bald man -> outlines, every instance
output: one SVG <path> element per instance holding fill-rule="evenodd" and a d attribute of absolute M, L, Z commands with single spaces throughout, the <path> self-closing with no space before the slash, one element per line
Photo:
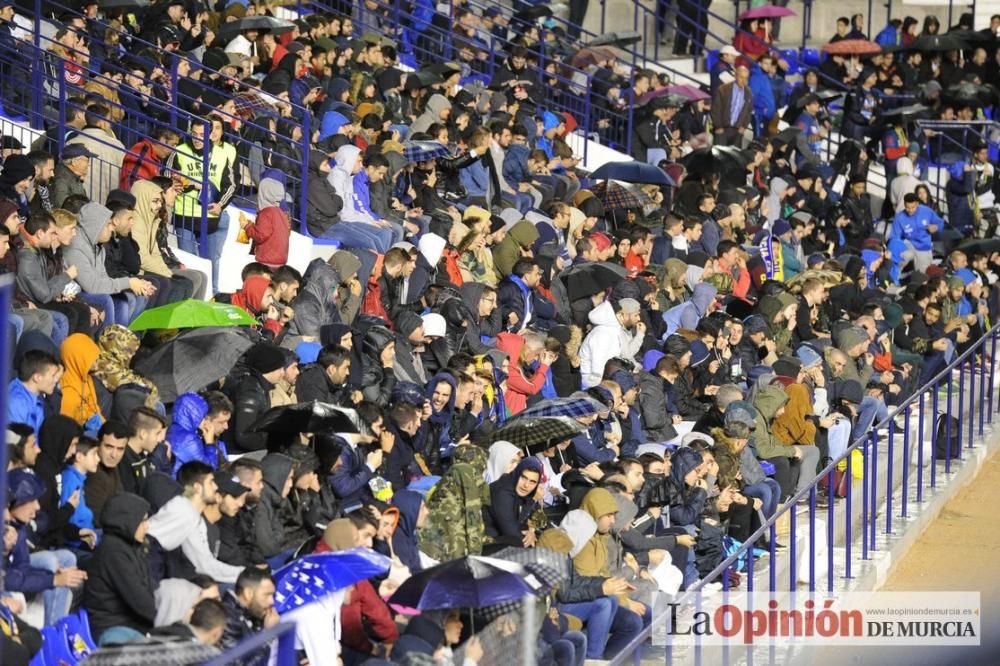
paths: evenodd
<path fill-rule="evenodd" d="M 734 73 L 735 79 L 718 87 L 713 95 L 711 113 L 715 145 L 730 145 L 742 148 L 744 144 L 744 136 L 749 128 L 752 119 L 753 101 L 749 83 L 750 72 L 746 66 L 738 66 Z"/>

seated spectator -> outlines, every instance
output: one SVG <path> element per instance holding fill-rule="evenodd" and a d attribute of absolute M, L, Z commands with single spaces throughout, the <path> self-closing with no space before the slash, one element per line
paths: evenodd
<path fill-rule="evenodd" d="M 128 493 L 120 493 L 107 500 L 101 514 L 103 540 L 89 564 L 87 581 L 84 587 L 84 603 L 89 613 L 91 631 L 100 645 L 124 643 L 143 638 L 153 627 L 156 614 L 153 583 L 150 576 L 148 557 L 145 545 L 146 534 L 149 527 L 149 504 L 138 496 Z"/>
<path fill-rule="evenodd" d="M 535 545 L 537 538 L 536 531 L 529 523 L 533 513 L 541 507 L 535 500 L 535 492 L 541 479 L 542 466 L 536 457 L 529 457 L 522 460 L 512 472 L 507 474 L 490 484 L 491 505 L 484 508 L 484 521 L 487 535 L 497 542 L 515 546 L 528 548 Z"/>

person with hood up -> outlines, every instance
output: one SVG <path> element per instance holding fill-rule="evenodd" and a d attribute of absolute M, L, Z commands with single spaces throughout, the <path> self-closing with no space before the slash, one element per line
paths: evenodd
<path fill-rule="evenodd" d="M 663 313 L 662 317 L 667 327 L 665 336 L 669 336 L 681 329 L 695 330 L 700 320 L 708 314 L 714 302 L 717 292 L 717 288 L 710 284 L 702 282 L 695 285 L 693 293 L 690 299 L 675 306 Z"/>
<path fill-rule="evenodd" d="M 491 504 L 483 509 L 483 514 L 486 533 L 494 542 L 512 546 L 530 548 L 536 544 L 537 538 L 535 529 L 531 527 L 530 520 L 534 512 L 541 508 L 535 498 L 537 489 L 542 479 L 543 471 L 541 462 L 535 456 L 528 456 L 519 462 L 513 472 L 504 475 L 489 485 Z"/>
<path fill-rule="evenodd" d="M 494 266 L 498 281 L 503 279 L 512 273 L 515 263 L 524 256 L 524 252 L 531 249 L 539 238 L 539 233 L 534 224 L 527 220 L 521 220 L 512 226 L 499 244 L 494 247 L 492 251 Z"/>
<path fill-rule="evenodd" d="M 88 578 L 84 586 L 83 603 L 88 612 L 92 634 L 96 637 L 100 646 L 142 639 L 155 625 L 156 605 L 145 540 L 149 522 L 149 504 L 141 497 L 128 493 L 121 493 L 108 499 L 100 516 L 104 536 L 88 565 Z"/>
<path fill-rule="evenodd" d="M 293 484 L 294 460 L 284 454 L 272 453 L 265 456 L 261 462 L 264 484 L 254 517 L 254 543 L 272 564 L 279 566 L 285 562 L 293 550 L 308 538 L 308 534 L 301 525 L 288 499 Z"/>
<path fill-rule="evenodd" d="M 464 340 L 469 352 L 475 355 L 484 354 L 491 349 L 496 342 L 496 336 L 501 330 L 496 290 L 482 283 L 476 282 L 466 282 L 459 290 L 463 302 L 472 315 L 467 321 Z"/>
<path fill-rule="evenodd" d="M 605 301 L 591 311 L 587 318 L 594 327 L 583 340 L 579 353 L 580 361 L 581 382 L 584 389 L 598 385 L 602 379 L 606 362 L 613 358 L 633 359 L 641 349 L 647 326 L 641 321 L 641 310 L 639 302 L 631 298 L 623 298 L 614 305 L 609 301 Z"/>
<path fill-rule="evenodd" d="M 228 454 L 225 444 L 215 436 L 215 432 L 206 422 L 209 412 L 209 406 L 206 400 L 196 393 L 186 393 L 179 396 L 173 407 L 171 423 L 166 435 L 174 458 L 173 474 L 176 475 L 182 465 L 193 460 L 198 460 L 208 465 L 213 469 L 218 469 L 226 464 Z"/>
<path fill-rule="evenodd" d="M 110 240 L 114 232 L 111 211 L 101 204 L 92 202 L 84 205 L 80 212 L 78 230 L 70 245 L 63 250 L 64 265 L 77 267 L 76 280 L 84 292 L 84 300 L 105 307 L 105 323 L 127 326 L 145 307 L 145 297 L 153 295 L 155 288 L 152 283 L 137 277 L 110 278 L 105 267 L 105 244 Z M 134 295 L 130 298 L 125 292 L 130 292 Z"/>
<path fill-rule="evenodd" d="M 412 311 L 402 309 L 395 319 L 395 358 L 393 364 L 393 372 L 398 382 L 409 382 L 423 386 L 427 381 L 426 373 L 420 355 L 424 348 L 425 341 L 423 319 Z"/>
<path fill-rule="evenodd" d="M 524 455 L 519 448 L 509 442 L 503 441 L 497 441 L 490 446 L 485 478 L 486 482 L 490 484 L 513 472 Z"/>
<path fill-rule="evenodd" d="M 392 551 L 409 570 L 411 574 L 417 573 L 423 569 L 422 559 L 418 543 L 418 530 L 425 525 L 428 515 L 428 510 L 421 495 L 413 490 L 402 490 L 395 493 L 393 497 L 393 505 L 399 510 L 399 522 L 392 536 Z"/>
<path fill-rule="evenodd" d="M 252 317 L 259 322 L 264 331 L 274 337 L 282 332 L 282 325 L 278 319 L 277 309 L 273 305 L 275 300 L 270 278 L 265 275 L 251 275 L 244 280 L 243 286 L 229 297 L 230 303 L 243 309 Z M 221 300 L 217 294 L 216 298 L 217 302 Z"/>
<path fill-rule="evenodd" d="M 785 501 L 797 490 L 804 452 L 798 447 L 786 446 L 774 433 L 774 423 L 784 412 L 788 397 L 781 387 L 771 385 L 759 389 L 753 397 L 752 403 L 756 411 L 753 444 L 757 457 L 775 466 L 775 472 L 773 477 L 781 487 L 781 502 Z M 812 459 L 814 467 L 819 455 Z M 809 477 L 816 471 L 813 469 Z"/>
<path fill-rule="evenodd" d="M 386 220 L 377 220 L 366 212 L 366 206 L 362 205 L 355 189 L 354 177 L 364 168 L 363 157 L 359 148 L 353 145 L 345 145 L 338 149 L 335 157 L 336 165 L 326 178 L 344 204 L 340 214 L 340 222 L 329 229 L 324 237 L 340 241 L 345 247 L 355 247 L 373 250 L 379 254 L 385 254 L 392 245 L 402 239 L 400 234 Z"/>
<path fill-rule="evenodd" d="M 104 419 L 93 377 L 91 373 L 100 355 L 100 350 L 91 338 L 81 333 L 77 333 L 68 337 L 61 346 L 61 358 L 65 370 L 60 381 L 62 389 L 62 398 L 60 413 L 71 418 L 90 432 L 96 433 Z"/>
<path fill-rule="evenodd" d="M 485 456 L 480 448 L 472 446 L 463 446 L 456 450 L 453 463 L 427 497 L 428 517 L 425 526 L 418 531 L 419 540 L 428 556 L 440 561 L 446 561 L 468 555 L 482 554 L 485 532 L 483 509 L 486 503 L 485 495 L 487 488 L 481 469 Z"/>
<path fill-rule="evenodd" d="M 327 233 L 340 222 L 339 214 L 345 204 L 333 185 L 328 179 L 331 169 L 328 156 L 323 151 L 315 150 L 309 152 L 309 179 L 307 189 L 306 225 L 309 234 L 314 237 L 326 237 Z"/>
<path fill-rule="evenodd" d="M 257 190 L 258 213 L 253 221 L 244 216 L 240 216 L 240 226 L 252 242 L 252 251 L 256 260 L 274 270 L 287 263 L 291 230 L 289 216 L 281 207 L 286 198 L 285 188 L 282 183 L 272 178 L 264 178 L 258 183 Z"/>
<path fill-rule="evenodd" d="M 424 111 L 410 126 L 409 134 L 426 133 L 432 124 L 442 123 L 447 121 L 452 109 L 451 103 L 443 94 L 433 94 L 427 101 Z"/>
<path fill-rule="evenodd" d="M 580 549 L 573 548 L 578 551 L 572 558 L 574 575 L 585 577 L 600 577 L 609 582 L 610 592 L 602 583 L 602 591 L 609 595 L 614 595 L 615 607 L 608 631 L 609 635 L 602 655 L 612 656 L 617 654 L 642 631 L 644 622 L 643 617 L 649 611 L 644 605 L 633 601 L 627 596 L 631 587 L 622 578 L 611 578 L 609 555 L 609 540 L 613 538 L 610 534 L 618 512 L 618 505 L 611 493 L 605 488 L 594 488 L 585 494 L 580 509 L 591 517 L 596 526 L 594 533 Z M 562 611 L 572 614 L 565 606 Z M 569 538 L 576 540 L 571 532 Z"/>
<path fill-rule="evenodd" d="M 131 369 L 131 363 L 140 346 L 140 340 L 136 334 L 124 327 L 115 325 L 105 327 L 98 339 L 99 355 L 91 370 L 92 377 L 98 381 L 109 391 L 116 393 L 112 414 L 120 407 L 124 413 L 131 413 L 132 409 L 140 404 L 155 409 L 159 403 L 158 389 L 154 384 Z"/>
<path fill-rule="evenodd" d="M 300 336 L 307 341 L 314 342 L 319 339 L 321 327 L 325 324 L 335 323 L 339 321 L 351 321 L 353 317 L 346 319 L 342 317 L 342 305 L 346 308 L 345 314 L 356 314 L 359 300 L 350 288 L 352 278 L 360 267 L 360 261 L 350 252 L 338 251 L 327 261 L 318 258 L 311 261 L 303 277 L 304 286 L 293 302 L 294 315 L 288 330 L 288 334 Z M 339 298 L 346 290 L 348 299 L 344 300 Z M 350 276 L 343 276 L 340 271 L 349 272 L 353 271 Z M 348 289 L 342 288 L 346 284 Z"/>
<path fill-rule="evenodd" d="M 896 177 L 891 181 L 890 188 L 890 201 L 896 214 L 903 210 L 905 204 L 904 199 L 907 194 L 914 193 L 922 181 L 916 177 L 916 171 L 913 159 L 907 155 L 898 159 L 896 163 Z"/>
<path fill-rule="evenodd" d="M 431 411 L 426 422 L 427 426 L 424 439 L 425 450 L 418 451 L 434 474 L 441 474 L 445 465 L 445 461 L 450 458 L 453 450 L 458 444 L 451 435 L 452 420 L 455 413 L 455 404 L 457 385 L 455 378 L 450 374 L 443 372 L 432 377 L 425 387 L 425 395 L 430 403 Z"/>

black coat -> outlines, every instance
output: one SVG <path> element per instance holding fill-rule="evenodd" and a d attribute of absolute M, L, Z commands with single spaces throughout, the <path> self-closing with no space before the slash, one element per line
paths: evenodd
<path fill-rule="evenodd" d="M 88 611 L 92 633 L 96 639 L 106 630 L 115 626 L 126 626 L 144 633 L 153 628 L 156 612 L 156 607 L 148 557 L 145 545 L 136 541 L 134 536 L 139 525 L 147 516 L 150 505 L 140 497 L 129 493 L 121 493 L 106 501 L 101 517 L 104 538 L 88 564 L 88 578 L 85 584 L 83 602 Z"/>
<path fill-rule="evenodd" d="M 306 216 L 307 228 L 310 234 L 317 237 L 323 236 L 332 226 L 340 221 L 339 214 L 343 207 L 343 200 L 336 192 L 333 186 L 319 169 L 319 164 L 326 156 L 320 151 L 312 151 L 310 155 L 310 177 L 307 188 L 307 207 Z"/>
<path fill-rule="evenodd" d="M 347 388 L 343 386 L 336 386 L 331 383 L 323 367 L 317 364 L 311 364 L 304 368 L 296 383 L 296 397 L 299 402 L 308 402 L 314 400 L 334 404 L 349 404 L 349 400 L 345 403 Z"/>
<path fill-rule="evenodd" d="M 269 382 L 258 372 L 252 370 L 239 381 L 233 394 L 233 400 L 235 413 L 231 431 L 232 436 L 227 439 L 232 443 L 233 452 L 246 452 L 264 449 L 267 445 L 267 433 L 254 433 L 249 431 L 250 426 L 271 407 L 270 395 L 273 385 Z"/>

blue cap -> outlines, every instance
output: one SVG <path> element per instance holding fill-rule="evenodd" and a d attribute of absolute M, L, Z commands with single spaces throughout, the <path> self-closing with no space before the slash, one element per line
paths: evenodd
<path fill-rule="evenodd" d="M 662 351 L 654 349 L 646 352 L 643 357 L 642 362 L 642 366 L 645 371 L 652 373 L 658 363 L 665 355 Z"/>
<path fill-rule="evenodd" d="M 8 506 L 17 507 L 38 499 L 45 493 L 46 488 L 44 482 L 31 470 L 27 468 L 18 468 L 7 473 L 8 491 Z"/>
<path fill-rule="evenodd" d="M 706 345 L 701 340 L 696 340 L 691 343 L 691 357 L 690 366 L 694 367 L 706 361 L 709 357 L 709 351 Z"/>
<path fill-rule="evenodd" d="M 624 394 L 638 385 L 632 374 L 624 370 L 618 370 L 611 375 L 611 380 L 615 382 L 620 387 L 622 394 Z"/>
<path fill-rule="evenodd" d="M 795 352 L 797 357 L 802 364 L 803 367 L 808 369 L 821 363 L 822 359 L 819 354 L 814 349 L 807 345 L 802 345 Z"/>

